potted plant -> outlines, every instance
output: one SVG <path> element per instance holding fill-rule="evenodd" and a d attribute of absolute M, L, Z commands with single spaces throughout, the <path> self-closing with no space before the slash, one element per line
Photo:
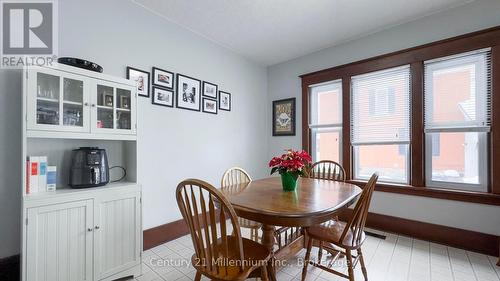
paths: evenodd
<path fill-rule="evenodd" d="M 297 180 L 299 176 L 307 175 L 307 168 L 311 163 L 312 160 L 310 155 L 305 151 L 295 151 L 289 148 L 286 152 L 279 157 L 273 157 L 269 163 L 269 167 L 271 168 L 271 175 L 278 171 L 281 176 L 282 184 L 284 191 L 294 191 L 297 186 Z"/>

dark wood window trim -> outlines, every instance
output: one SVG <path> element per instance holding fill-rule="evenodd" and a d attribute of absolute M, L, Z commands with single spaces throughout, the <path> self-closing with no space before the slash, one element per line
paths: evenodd
<path fill-rule="evenodd" d="M 385 192 L 477 203 L 493 205 L 500 205 L 500 152 L 500 26 L 424 45 L 368 59 L 306 74 L 299 76 L 302 80 L 302 142 L 304 150 L 311 151 L 309 122 L 309 87 L 315 84 L 342 79 L 343 93 L 343 133 L 342 161 L 347 173 L 347 179 L 351 182 L 363 185 L 363 181 L 352 181 L 352 148 L 350 140 L 350 92 L 351 88 L 350 81 L 352 76 L 409 64 L 411 68 L 412 77 L 411 84 L 412 89 L 411 112 L 412 123 L 411 131 L 412 135 L 411 146 L 411 174 L 410 185 L 378 184 L 376 190 Z M 488 193 L 455 190 L 430 187 L 425 187 L 425 173 L 424 106 L 423 96 L 424 86 L 424 61 L 488 47 L 492 47 L 492 123 L 490 137 L 489 166 L 490 181 Z"/>

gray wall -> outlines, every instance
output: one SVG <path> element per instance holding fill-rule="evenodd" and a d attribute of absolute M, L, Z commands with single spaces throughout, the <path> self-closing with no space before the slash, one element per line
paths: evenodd
<path fill-rule="evenodd" d="M 301 88 L 299 75 L 407 48 L 491 27 L 500 25 L 500 1 L 494 0 L 485 0 L 472 3 L 383 31 L 337 46 L 333 47 L 283 63 L 268 68 L 268 88 L 269 102 L 280 98 L 297 97 L 297 126 L 301 128 Z M 482 232 L 500 235 L 500 207 L 419 197 L 376 192 L 374 196 L 371 211 L 373 212 Z M 296 137 L 273 137 L 269 135 L 269 157 L 282 152 L 286 148 L 301 148 L 301 133 L 299 129 Z M 269 115 L 272 109 L 268 109 Z"/>
<path fill-rule="evenodd" d="M 174 194 L 177 183 L 183 179 L 191 177 L 203 179 L 217 186 L 225 168 L 237 165 L 246 168 L 256 179 L 266 174 L 267 147 L 261 145 L 266 142 L 268 133 L 265 126 L 268 117 L 260 111 L 267 106 L 267 68 L 256 65 L 225 49 L 178 26 L 173 24 L 130 1 L 111 0 L 101 1 L 96 0 L 88 1 L 65 0 L 59 2 L 59 55 L 81 57 L 101 64 L 104 68 L 104 73 L 124 77 L 127 65 L 150 71 L 153 65 L 176 73 L 181 73 L 218 84 L 221 89 L 232 93 L 232 112 L 221 112 L 217 115 L 152 105 L 150 99 L 139 97 L 139 175 L 143 188 L 143 213 L 145 229 L 176 220 L 180 218 Z M 19 71 L 0 70 L 0 257 L 10 256 L 19 252 L 20 205 L 21 127 L 21 76 Z"/>

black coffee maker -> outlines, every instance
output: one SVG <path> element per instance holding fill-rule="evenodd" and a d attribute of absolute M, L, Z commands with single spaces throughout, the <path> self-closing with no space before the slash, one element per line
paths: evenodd
<path fill-rule="evenodd" d="M 109 181 L 109 169 L 106 151 L 97 147 L 81 147 L 72 151 L 71 167 L 69 181 L 69 186 L 73 188 L 86 188 L 106 185 Z"/>

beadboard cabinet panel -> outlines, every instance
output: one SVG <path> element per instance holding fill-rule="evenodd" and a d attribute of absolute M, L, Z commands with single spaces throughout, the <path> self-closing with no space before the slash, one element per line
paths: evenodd
<path fill-rule="evenodd" d="M 140 239 L 141 235 L 140 216 L 140 193 L 130 193 L 128 194 L 115 194 L 112 196 L 103 196 L 96 205 L 95 220 L 95 251 L 96 259 L 95 263 L 97 279 L 101 279 L 131 267 L 140 263 Z"/>
<path fill-rule="evenodd" d="M 27 281 L 77 281 L 92 280 L 93 264 L 92 254 L 93 238 L 92 232 L 93 216 L 93 200 L 83 200 L 75 202 L 59 204 L 33 208 L 28 209 L 27 232 L 27 259 L 29 266 L 27 272 Z"/>

